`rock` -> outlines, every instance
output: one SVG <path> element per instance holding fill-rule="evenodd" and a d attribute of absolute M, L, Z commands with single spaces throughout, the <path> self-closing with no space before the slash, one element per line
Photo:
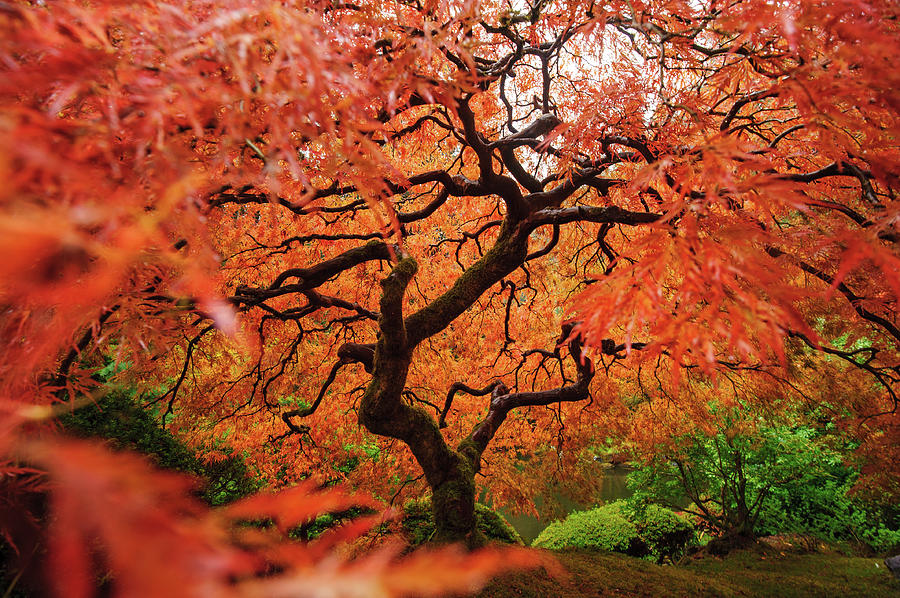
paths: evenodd
<path fill-rule="evenodd" d="M 884 559 L 884 563 L 897 579 L 900 580 L 900 555 L 895 555 L 897 556 L 889 557 Z"/>
<path fill-rule="evenodd" d="M 796 533 L 787 533 L 758 538 L 759 542 L 779 551 L 786 552 L 791 552 L 800 554 L 817 553 L 826 553 L 831 552 L 828 546 L 823 542 L 814 536 Z"/>

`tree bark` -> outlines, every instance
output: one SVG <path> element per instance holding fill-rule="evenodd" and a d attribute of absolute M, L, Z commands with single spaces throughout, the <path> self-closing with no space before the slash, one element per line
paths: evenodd
<path fill-rule="evenodd" d="M 399 439 L 407 444 L 423 470 L 427 481 L 433 492 L 432 505 L 436 528 L 434 540 L 440 542 L 460 542 L 471 549 L 484 545 L 485 539 L 477 528 L 475 518 L 475 485 L 474 478 L 477 462 L 448 446 L 435 420 L 426 411 L 402 402 L 402 395 L 415 343 L 408 338 L 402 311 L 402 301 L 406 288 L 418 268 L 414 259 L 404 257 L 394 267 L 391 272 L 382 282 L 381 316 L 379 320 L 380 333 L 375 348 L 371 380 L 360 403 L 359 421 L 366 429 L 375 434 Z"/>
<path fill-rule="evenodd" d="M 443 474 L 443 480 L 432 488 L 432 506 L 436 530 L 434 540 L 439 543 L 459 542 L 471 549 L 486 545 L 487 539 L 478 528 L 475 513 L 475 473 L 476 469 L 466 457 L 454 451 L 454 460 Z"/>

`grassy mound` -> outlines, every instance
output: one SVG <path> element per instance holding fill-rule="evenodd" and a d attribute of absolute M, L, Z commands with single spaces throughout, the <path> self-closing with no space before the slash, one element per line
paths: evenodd
<path fill-rule="evenodd" d="M 784 553 L 763 547 L 737 551 L 724 558 L 709 557 L 696 560 L 682 566 L 658 565 L 648 561 L 622 555 L 580 550 L 568 550 L 553 554 L 569 574 L 563 578 L 554 578 L 542 570 L 517 572 L 497 578 L 476 596 L 482 598 L 595 598 L 599 596 L 634 597 L 756 597 L 789 598 L 839 596 L 843 598 L 886 598 L 900 596 L 900 585 L 887 570 L 880 559 L 841 556 L 836 554 L 808 554 Z"/>

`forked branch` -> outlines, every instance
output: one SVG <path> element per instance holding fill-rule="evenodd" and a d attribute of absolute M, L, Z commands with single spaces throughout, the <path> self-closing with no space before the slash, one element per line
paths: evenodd
<path fill-rule="evenodd" d="M 589 386 L 594 374 L 593 364 L 583 353 L 583 348 L 580 338 L 571 334 L 575 323 L 567 323 L 563 327 L 559 343 L 567 342 L 570 355 L 575 363 L 577 376 L 574 383 L 542 391 L 509 393 L 504 385 L 499 385 L 494 388 L 487 416 L 476 427 L 467 441 L 471 441 L 479 455 L 484 451 L 510 411 L 520 407 L 549 405 L 554 403 L 582 401 L 590 397 Z"/>

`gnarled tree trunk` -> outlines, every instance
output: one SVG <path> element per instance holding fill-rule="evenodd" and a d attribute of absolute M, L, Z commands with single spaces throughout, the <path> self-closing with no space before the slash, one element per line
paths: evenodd
<path fill-rule="evenodd" d="M 477 301 L 483 294 L 527 261 L 529 237 L 537 227 L 579 221 L 633 225 L 658 220 L 657 214 L 631 212 L 618 208 L 558 207 L 575 190 L 571 184 L 562 185 L 550 191 L 537 191 L 544 186 L 528 178 L 524 186 L 532 192 L 527 200 L 515 179 L 493 172 L 491 150 L 475 130 L 474 115 L 464 100 L 457 105 L 466 140 L 477 150 L 481 178 L 474 182 L 458 176 L 445 181 L 449 194 L 495 194 L 502 199 L 507 211 L 494 244 L 477 262 L 469 266 L 448 290 L 418 311 L 404 318 L 403 296 L 419 265 L 398 247 L 394 249 L 400 259 L 383 282 L 378 321 L 379 333 L 375 346 L 347 343 L 338 350 L 339 360 L 311 408 L 283 413 L 283 419 L 293 431 L 303 431 L 291 418 L 308 416 L 317 406 L 342 363 L 359 362 L 373 376 L 360 403 L 359 422 L 373 434 L 395 438 L 406 443 L 421 466 L 432 492 L 437 541 L 459 541 L 471 547 L 485 543 L 475 522 L 475 477 L 484 450 L 509 412 L 513 408 L 587 399 L 593 368 L 590 361 L 583 357 L 580 342 L 571 338 L 572 325 L 565 326 L 558 343 L 568 343 L 569 353 L 576 363 L 577 381 L 547 391 L 511 393 L 499 380 L 478 392 L 460 383 L 453 384 L 440 420 L 436 422 L 426 411 L 401 400 L 414 350 L 424 340 L 440 333 Z M 491 402 L 485 417 L 456 449 L 449 446 L 440 430 L 454 393 L 459 390 L 480 396 L 491 392 Z M 374 241 L 344 260 L 329 260 L 338 267 L 367 259 L 382 258 L 387 250 Z M 609 349 L 604 345 L 602 352 L 612 354 L 621 349 L 613 343 Z M 505 152 L 509 168 L 514 157 Z M 510 168 L 514 176 L 522 168 Z M 545 125 L 554 119 L 544 118 Z"/>

